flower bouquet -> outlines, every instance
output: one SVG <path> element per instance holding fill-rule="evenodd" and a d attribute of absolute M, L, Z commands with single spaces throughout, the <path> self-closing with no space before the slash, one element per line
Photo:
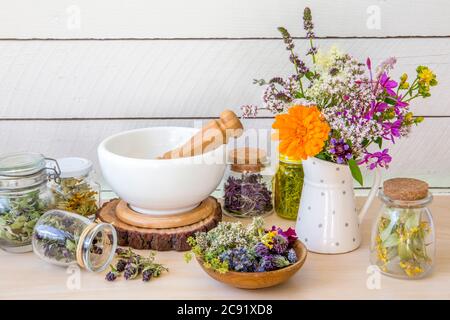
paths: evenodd
<path fill-rule="evenodd" d="M 335 163 L 348 165 L 355 180 L 362 184 L 363 180 L 359 166 L 366 165 L 372 170 L 378 167 L 387 168 L 392 159 L 387 148 L 383 148 L 383 141 L 395 143 L 397 139 L 408 135 L 412 126 L 424 121 L 422 117 L 415 117 L 409 108 L 411 101 L 419 97 L 426 98 L 430 96 L 430 88 L 437 85 L 436 75 L 426 66 L 418 66 L 413 80 L 408 82 L 408 76 L 405 72 L 397 82 L 389 74 L 396 64 L 396 58 L 389 58 L 374 69 L 370 57 L 363 63 L 348 53 L 344 53 L 333 47 L 326 54 L 313 44 L 314 34 L 310 8 L 305 8 L 303 17 L 304 27 L 310 46 L 306 54 L 313 61 L 310 67 L 294 52 L 294 42 L 286 28 L 278 28 L 282 36 L 295 70 L 294 74 L 287 78 L 275 77 L 268 81 L 262 80 L 254 80 L 258 85 L 266 86 L 263 97 L 264 104 L 262 108 L 252 105 L 247 105 L 242 107 L 244 117 L 254 117 L 262 109 L 278 114 L 272 127 L 278 130 L 277 137 L 280 141 L 279 152 L 293 159 L 305 159 L 312 157 Z M 374 144 L 381 150 L 373 152 L 368 148 Z"/>
<path fill-rule="evenodd" d="M 405 72 L 398 81 L 389 76 L 396 63 L 396 58 L 389 58 L 374 69 L 370 57 L 363 63 L 353 56 L 334 47 L 327 52 L 320 51 L 314 44 L 314 33 L 310 8 L 305 8 L 303 22 L 309 44 L 306 55 L 312 62 L 309 66 L 296 54 L 293 39 L 285 28 L 279 28 L 296 73 L 287 78 L 275 77 L 268 81 L 258 79 L 254 82 L 266 87 L 263 96 L 264 106 L 260 108 L 253 105 L 242 106 L 244 117 L 254 117 L 260 109 L 267 109 L 276 115 L 272 128 L 277 130 L 273 137 L 279 141 L 279 153 L 290 159 L 303 161 L 304 179 L 296 227 L 296 231 L 309 250 L 318 253 L 335 254 L 349 252 L 358 248 L 361 238 L 359 226 L 373 199 L 381 182 L 379 172 L 375 170 L 375 178 L 368 198 L 359 215 L 354 202 L 353 178 L 363 185 L 363 179 L 360 166 L 365 165 L 371 170 L 388 167 L 392 159 L 387 148 L 382 145 L 386 142 L 395 143 L 399 138 L 407 136 L 413 126 L 423 121 L 423 117 L 415 117 L 409 107 L 413 99 L 430 97 L 430 88 L 437 85 L 436 75 L 426 66 L 418 66 L 412 80 L 408 82 L 408 76 Z"/>
<path fill-rule="evenodd" d="M 264 229 L 264 220 L 258 216 L 250 225 L 245 226 L 240 222 L 222 222 L 215 228 L 207 232 L 200 232 L 189 238 L 188 242 L 193 250 L 185 255 L 186 261 L 190 261 L 193 254 L 207 273 L 215 279 L 238 287 L 255 288 L 272 286 L 286 280 L 300 268 L 306 257 L 306 250 L 297 237 L 295 231 L 290 228 L 284 231 L 280 228 L 274 226 L 269 230 Z"/>

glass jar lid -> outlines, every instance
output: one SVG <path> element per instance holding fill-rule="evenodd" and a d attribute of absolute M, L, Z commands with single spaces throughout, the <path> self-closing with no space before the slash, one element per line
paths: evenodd
<path fill-rule="evenodd" d="M 41 153 L 23 152 L 21 153 L 14 153 L 5 155 L 0 157 L 0 191 L 6 191 L 6 192 L 35 187 L 44 183 L 50 178 L 56 181 L 59 179 L 60 170 L 58 164 L 55 159 L 45 158 Z M 47 162 L 54 162 L 54 166 L 47 166 Z"/>
<path fill-rule="evenodd" d="M 418 179 L 408 178 L 395 178 L 384 181 L 383 188 L 379 193 L 379 197 L 388 205 L 396 207 L 406 207 L 410 208 L 417 207 L 423 207 L 432 201 L 432 196 L 429 192 L 429 187 L 427 183 Z"/>
<path fill-rule="evenodd" d="M 40 171 L 44 169 L 46 164 L 45 158 L 42 154 L 29 152 L 24 152 L 20 153 L 14 153 L 5 155 L 0 158 L 0 176 L 7 176 L 18 177 L 31 175 Z"/>
<path fill-rule="evenodd" d="M 63 158 L 59 158 L 56 160 L 58 163 L 61 171 L 60 178 L 69 178 L 85 176 L 92 170 L 93 165 L 91 161 L 87 159 L 78 157 L 67 157 Z"/>

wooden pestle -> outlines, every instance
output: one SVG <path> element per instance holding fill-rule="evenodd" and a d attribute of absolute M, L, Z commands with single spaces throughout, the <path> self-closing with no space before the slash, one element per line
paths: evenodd
<path fill-rule="evenodd" d="M 196 134 L 187 142 L 182 146 L 167 152 L 158 158 L 161 159 L 169 159 L 193 156 L 208 152 L 215 149 L 221 145 L 228 143 L 229 137 L 239 137 L 243 132 L 243 127 L 241 122 L 234 112 L 230 110 L 224 110 L 221 114 L 219 119 L 215 119 L 210 121 Z"/>

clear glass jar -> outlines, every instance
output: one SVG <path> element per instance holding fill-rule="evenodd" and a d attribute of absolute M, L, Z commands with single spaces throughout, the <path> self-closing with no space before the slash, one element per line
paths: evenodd
<path fill-rule="evenodd" d="M 74 213 L 60 210 L 50 210 L 43 215 L 38 221 L 34 230 L 32 243 L 34 252 L 42 259 L 53 264 L 64 266 L 77 263 L 81 267 L 93 272 L 98 272 L 104 270 L 111 262 L 114 256 L 117 245 L 117 234 L 115 229 L 111 224 L 103 223 L 94 223 L 87 218 Z"/>
<path fill-rule="evenodd" d="M 31 241 L 33 228 L 40 217 L 48 210 L 54 207 L 54 198 L 47 186 L 48 179 L 52 179 L 57 180 L 59 173 L 58 166 L 55 160 L 46 158 L 42 155 L 37 153 L 15 153 L 0 157 L 0 247 L 6 251 L 17 253 L 31 251 Z M 48 166 L 52 161 L 54 166 Z"/>
<path fill-rule="evenodd" d="M 264 151 L 259 149 L 245 148 L 231 150 L 230 154 L 231 164 L 225 175 L 225 180 L 223 190 L 224 207 L 225 213 L 233 217 L 237 217 L 242 218 L 269 215 L 273 210 L 272 187 L 271 181 L 273 176 L 265 168 L 268 163 L 266 155 Z"/>
<path fill-rule="evenodd" d="M 371 263 L 378 266 L 383 274 L 399 278 L 404 278 L 411 279 L 423 277 L 431 271 L 434 262 L 435 254 L 435 231 L 432 217 L 430 209 L 427 206 L 432 202 L 432 195 L 428 193 L 424 198 L 411 201 L 399 200 L 393 199 L 380 190 L 379 196 L 383 204 L 372 230 L 371 245 Z"/>
<path fill-rule="evenodd" d="M 56 182 L 50 182 L 49 184 L 55 198 L 56 208 L 67 211 L 76 213 L 86 217 L 94 218 L 100 204 L 100 185 L 93 179 L 93 166 L 91 161 L 83 158 L 71 157 L 66 158 L 61 158 L 57 159 L 61 172 L 60 177 L 60 181 Z"/>
<path fill-rule="evenodd" d="M 303 167 L 301 161 L 292 160 L 285 156 L 280 154 L 279 159 L 279 165 L 274 180 L 274 196 L 275 210 L 278 216 L 285 219 L 296 220 L 297 218 L 300 200 L 303 186 L 304 174 Z"/>

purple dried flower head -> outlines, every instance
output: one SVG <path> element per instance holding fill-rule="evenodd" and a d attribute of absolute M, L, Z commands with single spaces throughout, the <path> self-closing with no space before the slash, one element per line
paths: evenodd
<path fill-rule="evenodd" d="M 145 270 L 144 272 L 143 270 L 142 276 L 142 280 L 145 282 L 147 282 L 152 278 L 153 274 L 151 270 Z"/>
<path fill-rule="evenodd" d="M 139 270 L 137 266 L 133 263 L 127 263 L 124 270 L 124 276 L 126 280 L 132 279 L 134 278 L 139 274 Z"/>
<path fill-rule="evenodd" d="M 388 153 L 389 149 L 384 149 L 384 150 L 380 152 L 370 153 L 367 152 L 364 156 L 363 160 L 358 164 L 367 164 L 368 168 L 371 170 L 375 169 L 377 167 L 383 167 L 387 168 L 392 159 L 390 155 Z"/>
<path fill-rule="evenodd" d="M 235 271 L 242 272 L 255 272 L 255 261 L 254 257 L 250 254 L 246 248 L 240 247 L 238 248 L 231 249 L 222 253 L 219 257 L 220 261 L 227 262 L 230 269 Z"/>
<path fill-rule="evenodd" d="M 113 281 L 117 278 L 117 274 L 115 272 L 111 271 L 107 273 L 105 277 L 106 280 L 109 281 Z"/>
<path fill-rule="evenodd" d="M 318 52 L 318 48 L 316 47 L 311 47 L 307 52 L 306 56 L 307 55 L 316 55 Z"/>
<path fill-rule="evenodd" d="M 275 267 L 273 261 L 273 256 L 271 255 L 266 255 L 268 256 L 264 256 L 259 262 L 257 267 L 256 268 L 256 272 L 260 272 L 271 271 L 275 269 Z"/>
<path fill-rule="evenodd" d="M 262 257 L 263 257 L 269 254 L 269 250 L 267 246 L 264 244 L 260 242 L 255 246 L 255 252 L 257 256 Z"/>
<path fill-rule="evenodd" d="M 287 254 L 287 258 L 290 263 L 295 263 L 297 260 L 298 259 L 295 251 L 292 247 L 291 249 L 289 249 Z"/>
<path fill-rule="evenodd" d="M 305 7 L 303 17 L 304 31 L 305 29 L 307 38 L 311 39 L 315 36 L 313 31 L 314 27 L 312 20 L 312 16 L 311 11 L 309 7 Z"/>
<path fill-rule="evenodd" d="M 125 267 L 127 263 L 127 261 L 123 259 L 119 259 L 116 265 L 116 270 L 119 272 L 123 272 L 125 269 Z"/>
<path fill-rule="evenodd" d="M 330 141 L 330 145 L 329 152 L 336 157 L 336 161 L 338 164 L 342 164 L 347 162 L 347 161 L 353 157 L 351 148 L 350 147 L 344 140 L 345 139 L 338 139 L 332 138 Z"/>
<path fill-rule="evenodd" d="M 295 46 L 294 45 L 293 40 L 289 32 L 283 27 L 279 27 L 278 30 L 281 34 L 283 38 L 283 40 L 286 45 L 286 49 L 290 51 L 294 49 Z"/>
<path fill-rule="evenodd" d="M 256 117 L 258 111 L 258 107 L 254 105 L 243 105 L 245 106 L 241 106 L 242 113 L 242 117 L 245 118 L 252 118 Z"/>
<path fill-rule="evenodd" d="M 279 254 L 283 254 L 288 248 L 289 244 L 288 239 L 283 236 L 279 234 L 277 234 L 277 235 L 273 237 L 272 241 L 273 243 L 273 247 L 272 249 L 275 253 Z"/>

